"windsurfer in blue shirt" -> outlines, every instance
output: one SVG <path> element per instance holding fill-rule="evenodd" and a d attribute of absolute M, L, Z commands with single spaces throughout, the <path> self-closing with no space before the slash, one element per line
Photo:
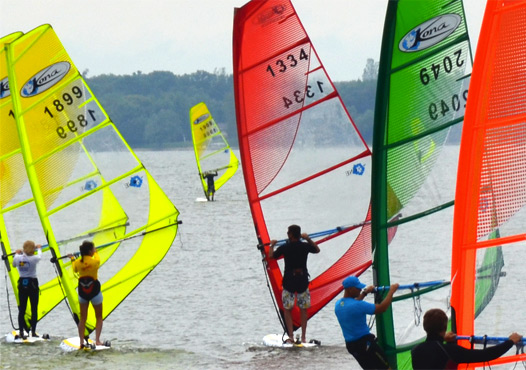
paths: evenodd
<path fill-rule="evenodd" d="M 218 171 L 213 171 L 215 172 L 209 171 L 211 172 L 206 172 L 202 175 L 204 180 L 205 178 L 207 181 L 207 199 L 212 201 L 214 200 L 215 188 L 215 184 L 214 177 L 218 175 Z"/>
<path fill-rule="evenodd" d="M 29 240 L 23 243 L 23 251 L 19 249 L 15 251 L 15 255 L 12 262 L 12 267 L 17 267 L 20 277 L 18 281 L 19 307 L 18 319 L 19 327 L 19 337 L 25 340 L 24 330 L 26 324 L 24 318 L 27 306 L 28 298 L 31 305 L 31 333 L 33 337 L 37 337 L 36 328 L 38 317 L 39 287 L 36 270 L 38 262 L 41 260 L 41 245 L 37 245 L 32 241 Z M 36 248 L 39 254 L 35 255 Z"/>
<path fill-rule="evenodd" d="M 348 352 L 354 356 L 362 368 L 367 369 L 388 369 L 389 365 L 383 351 L 376 342 L 375 336 L 371 333 L 367 324 L 366 315 L 371 315 L 385 312 L 392 302 L 393 295 L 400 285 L 396 284 L 391 285 L 386 296 L 380 304 L 374 304 L 363 301 L 366 295 L 374 291 L 374 286 L 366 287 L 356 276 L 350 276 L 343 280 L 344 296 L 335 303 L 335 313 L 342 330 Z"/>
<path fill-rule="evenodd" d="M 269 258 L 278 258 L 284 255 L 285 266 L 284 270 L 282 298 L 285 321 L 289 338 L 284 342 L 293 343 L 293 332 L 292 311 L 295 299 L 300 310 L 300 316 L 302 332 L 301 342 L 306 343 L 307 310 L 310 306 L 309 277 L 307 266 L 307 258 L 309 253 L 319 253 L 320 250 L 317 244 L 305 233 L 302 234 L 300 226 L 296 225 L 289 225 L 287 233 L 288 237 L 288 241 L 274 250 L 277 240 L 271 240 L 269 251 Z M 301 237 L 308 242 L 301 242 Z"/>

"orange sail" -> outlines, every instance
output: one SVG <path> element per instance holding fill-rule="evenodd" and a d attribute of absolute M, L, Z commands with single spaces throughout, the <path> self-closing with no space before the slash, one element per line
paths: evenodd
<path fill-rule="evenodd" d="M 459 336 L 486 335 L 507 337 L 513 331 L 524 333 L 523 298 L 517 298 L 517 288 L 522 290 L 526 283 L 522 266 L 526 257 L 526 236 L 524 226 L 526 222 L 526 132 L 526 0 L 488 0 L 476 53 L 465 115 L 459 162 L 454 220 L 452 263 L 452 289 L 451 304 L 453 312 L 453 328 Z M 494 297 L 480 316 L 476 317 L 476 278 L 484 250 L 501 245 L 506 263 L 504 269 L 506 275 L 501 274 L 490 278 L 500 280 Z M 517 354 L 513 348 L 504 356 L 491 362 L 490 365 L 526 360 L 526 354 Z M 499 233 L 493 233 L 498 228 Z"/>

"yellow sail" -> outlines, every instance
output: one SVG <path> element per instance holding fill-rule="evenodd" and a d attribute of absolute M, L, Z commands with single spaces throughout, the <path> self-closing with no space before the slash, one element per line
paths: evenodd
<path fill-rule="evenodd" d="M 205 195 L 208 199 L 210 194 L 205 176 L 209 173 L 218 173 L 215 179 L 215 190 L 220 189 L 235 173 L 239 165 L 239 162 L 209 111 L 205 103 L 201 102 L 191 108 L 189 113 L 192 136 L 198 171 Z"/>
<path fill-rule="evenodd" d="M 0 102 L 1 116 L 7 118 L 1 121 L 0 150 L 0 194 L 1 199 L 0 210 L 0 230 L 2 250 L 5 265 L 9 275 L 14 295 L 18 304 L 18 271 L 11 266 L 15 249 L 20 249 L 25 240 L 33 240 L 38 244 L 43 244 L 43 260 L 48 261 L 51 256 L 49 247 L 46 243 L 46 232 L 42 229 L 36 206 L 28 179 L 20 144 L 8 80 L 8 66 L 4 46 L 18 39 L 22 43 L 31 43 L 36 32 L 21 39 L 22 32 L 3 37 L 0 61 L 0 75 L 6 77 L 2 79 L 2 96 Z M 64 292 L 51 265 L 41 262 L 38 271 L 38 275 L 40 286 L 40 291 L 37 320 L 40 320 L 64 299 Z M 77 242 L 83 238 L 93 237 L 97 240 L 108 240 L 102 236 L 104 232 L 110 232 L 118 236 L 124 235 L 124 229 L 123 225 L 126 221 L 126 214 L 107 190 L 101 207 L 113 209 L 113 214 L 119 219 L 99 225 L 107 229 L 101 228 L 85 231 L 73 238 L 57 243 L 70 242 Z M 116 247 L 106 249 L 101 257 L 101 263 L 104 264 Z M 25 316 L 26 326 L 30 328 L 31 316 L 31 309 L 29 301 Z M 68 173 L 68 166 L 64 166 L 63 175 Z M 54 190 L 53 194 L 58 195 L 59 191 Z"/>
<path fill-rule="evenodd" d="M 6 46 L 9 84 L 23 158 L 38 214 L 55 261 L 55 267 L 74 319 L 78 323 L 79 313 L 78 296 L 75 290 L 78 277 L 73 274 L 70 261 L 62 256 L 78 252 L 79 236 L 92 240 L 98 248 L 102 260 L 113 254 L 112 259 L 101 267 L 99 273 L 104 299 L 103 316 L 107 317 L 116 307 L 162 259 L 169 249 L 176 235 L 178 211 L 156 183 L 124 140 L 73 63 L 51 26 L 44 24 Z M 89 309 L 86 331 L 91 332 L 95 326 L 94 312 Z"/>
<path fill-rule="evenodd" d="M 18 145 L 18 135 L 16 130 L 7 74 L 7 67 L 4 49 L 5 45 L 19 38 L 24 33 L 20 32 L 16 32 L 0 38 L 0 115 L 1 119 L 0 136 L 0 240 L 2 251 L 2 258 L 4 262 L 7 273 L 10 279 L 14 295 L 16 299 L 17 305 L 19 305 L 18 291 L 18 284 L 19 274 L 17 269 L 12 267 L 13 252 L 17 249 L 20 249 L 22 244 L 15 243 L 11 246 L 6 227 L 6 217 L 13 199 L 27 182 L 27 177 L 25 174 L 25 169 Z M 30 312 L 30 306 L 27 311 Z"/>

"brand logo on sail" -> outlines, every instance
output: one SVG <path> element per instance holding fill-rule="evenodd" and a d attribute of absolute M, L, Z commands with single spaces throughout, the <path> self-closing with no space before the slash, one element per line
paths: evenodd
<path fill-rule="evenodd" d="M 0 99 L 10 96 L 10 93 L 8 81 L 8 77 L 5 77 L 4 79 L 0 81 Z"/>
<path fill-rule="evenodd" d="M 39 72 L 28 80 L 22 88 L 21 93 L 21 97 L 31 97 L 43 92 L 50 88 L 60 81 L 70 70 L 70 62 L 59 62 L 47 67 Z"/>
<path fill-rule="evenodd" d="M 206 120 L 210 115 L 207 113 L 203 115 L 198 118 L 194 121 L 194 124 L 198 124 Z"/>
<path fill-rule="evenodd" d="M 255 19 L 255 22 L 265 26 L 271 23 L 273 23 L 283 18 L 286 8 L 285 4 L 279 4 L 262 10 Z"/>
<path fill-rule="evenodd" d="M 414 28 L 403 37 L 399 44 L 399 49 L 403 52 L 415 52 L 423 50 L 435 45 L 445 39 L 455 31 L 461 22 L 461 17 L 456 14 L 445 14 L 436 17 L 425 22 Z"/>

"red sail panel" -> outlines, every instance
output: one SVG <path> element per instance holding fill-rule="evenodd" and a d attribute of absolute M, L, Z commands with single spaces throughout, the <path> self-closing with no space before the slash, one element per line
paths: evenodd
<path fill-rule="evenodd" d="M 235 11 L 233 41 L 234 87 L 240 152 L 247 194 L 259 244 L 284 237 L 289 224 L 299 224 L 303 231 L 315 236 L 322 252 L 309 257 L 308 266 L 311 279 L 311 306 L 308 311 L 309 319 L 330 301 L 342 290 L 341 281 L 350 274 L 360 275 L 371 264 L 370 219 L 370 184 L 371 152 L 358 131 L 320 60 L 290 1 L 286 0 L 253 0 Z M 267 260 L 268 246 L 262 249 L 266 270 L 278 308 L 282 311 L 281 295 L 283 261 Z M 300 326 L 299 310 L 293 312 L 294 326 Z"/>
<path fill-rule="evenodd" d="M 526 1 L 488 0 L 477 48 L 465 116 L 461 145 L 455 205 L 452 265 L 452 292 L 451 303 L 454 314 L 454 324 L 458 335 L 474 335 L 507 336 L 513 331 L 520 329 L 521 316 L 516 316 L 525 300 L 516 301 L 511 293 L 526 283 L 521 264 L 526 256 L 526 237 L 524 233 L 526 196 L 526 70 Z M 475 283 L 476 269 L 483 249 L 502 244 L 506 273 L 505 277 L 501 277 L 497 290 L 498 298 L 494 298 L 485 310 L 480 322 L 475 317 Z M 515 355 L 515 351 L 511 351 L 503 357 L 489 364 L 499 364 L 526 360 L 526 355 Z M 494 239 L 488 238 L 489 233 L 498 227 L 500 236 Z"/>

